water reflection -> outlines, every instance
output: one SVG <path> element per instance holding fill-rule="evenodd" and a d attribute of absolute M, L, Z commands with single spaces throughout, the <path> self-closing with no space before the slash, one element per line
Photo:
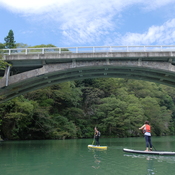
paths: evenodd
<path fill-rule="evenodd" d="M 159 162 L 165 162 L 174 164 L 175 162 L 175 156 L 170 156 L 156 155 L 148 155 L 134 154 L 125 154 L 123 155 L 128 157 L 135 158 L 142 158 L 148 160 L 157 160 Z"/>
<path fill-rule="evenodd" d="M 147 175 L 150 175 L 157 174 L 157 171 L 155 167 L 157 166 L 153 165 L 159 163 L 165 162 L 166 163 L 175 164 L 175 156 L 170 156 L 154 155 L 150 155 L 134 154 L 124 154 L 125 157 L 128 157 L 136 159 L 142 159 L 144 160 L 145 158 L 146 162 L 146 171 Z"/>
<path fill-rule="evenodd" d="M 154 165 L 153 167 L 154 161 L 154 159 L 151 159 L 149 155 L 146 159 L 147 161 L 148 159 L 147 169 L 146 167 L 148 175 L 151 175 L 156 174 L 154 170 Z"/>
<path fill-rule="evenodd" d="M 158 156 L 152 156 L 148 155 L 150 156 L 146 155 L 138 155 L 132 154 L 134 155 L 129 154 L 125 154 L 123 155 L 128 157 L 135 158 L 139 158 L 146 159 L 147 160 L 146 169 L 146 174 L 148 175 L 152 175 L 156 174 L 154 168 L 154 162 L 157 157 Z"/>
<path fill-rule="evenodd" d="M 102 150 L 98 149 L 100 150 L 97 149 L 89 148 L 89 152 L 91 152 L 93 156 L 94 160 L 94 165 L 92 165 L 92 168 L 97 169 L 101 168 L 100 167 L 100 163 L 102 162 L 102 155 L 100 155 L 106 153 L 106 150 Z"/>

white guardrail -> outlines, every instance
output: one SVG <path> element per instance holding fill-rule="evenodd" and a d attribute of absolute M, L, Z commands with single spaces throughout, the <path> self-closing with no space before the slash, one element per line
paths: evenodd
<path fill-rule="evenodd" d="M 16 54 L 37 54 L 56 53 L 90 53 L 109 52 L 158 52 L 166 52 L 166 51 L 170 52 L 175 51 L 175 46 L 171 45 L 172 46 L 88 46 L 82 47 L 84 46 L 78 47 L 58 47 L 40 48 L 23 48 L 5 49 L 1 49 L 3 50 L 3 54 L 13 55 Z"/>

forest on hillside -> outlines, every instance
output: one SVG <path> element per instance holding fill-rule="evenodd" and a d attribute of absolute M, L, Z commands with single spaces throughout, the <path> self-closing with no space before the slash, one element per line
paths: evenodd
<path fill-rule="evenodd" d="M 92 138 L 95 126 L 101 131 L 101 137 L 138 137 L 144 135 L 138 128 L 142 126 L 146 119 L 150 122 L 152 129 L 152 135 L 159 136 L 170 135 L 174 135 L 175 131 L 175 90 L 174 88 L 163 85 L 145 81 L 128 79 L 122 79 L 115 77 L 117 78 L 103 78 L 87 79 L 56 84 L 45 88 L 39 89 L 17 97 L 2 104 L 0 104 L 0 134 L 3 139 L 14 140 L 37 139 L 57 139 L 80 138 Z M 24 44 L 15 44 L 14 37 L 12 41 L 6 37 L 5 44 L 0 43 L 0 49 L 6 48 L 23 47 L 30 47 Z M 55 47 L 52 45 L 42 45 L 32 47 Z M 0 62 L 0 68 L 4 68 L 7 64 Z M 8 42 L 12 42 L 14 44 L 9 44 Z M 12 37 L 13 32 L 11 32 Z"/>
<path fill-rule="evenodd" d="M 13 99 L 0 105 L 1 133 L 1 138 L 10 140 L 19 139 L 54 139 L 77 138 L 93 138 L 93 127 L 97 126 L 101 132 L 102 137 L 136 137 L 144 135 L 138 128 L 143 125 L 145 120 L 149 120 L 152 127 L 152 135 L 160 136 L 165 135 L 173 135 L 175 128 L 175 92 L 173 88 L 157 84 L 150 82 L 127 79 L 111 78 L 101 79 L 88 79 L 80 81 L 65 82 L 31 92 Z"/>

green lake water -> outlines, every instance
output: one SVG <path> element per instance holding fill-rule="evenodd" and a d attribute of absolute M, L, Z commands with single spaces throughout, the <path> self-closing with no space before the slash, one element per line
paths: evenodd
<path fill-rule="evenodd" d="M 107 145 L 109 149 L 105 150 L 100 150 L 88 149 L 87 146 L 88 144 L 92 144 L 93 139 L 58 140 L 30 141 L 4 141 L 0 143 L 0 175 L 175 175 L 175 156 L 168 156 L 146 155 L 126 153 L 122 151 L 123 148 L 127 148 L 145 150 L 145 145 L 144 138 L 142 137 L 140 138 L 113 138 L 109 139 L 101 138 L 100 141 L 101 145 Z M 155 149 L 158 150 L 171 151 L 175 151 L 175 137 L 168 137 L 152 137 L 152 141 Z"/>

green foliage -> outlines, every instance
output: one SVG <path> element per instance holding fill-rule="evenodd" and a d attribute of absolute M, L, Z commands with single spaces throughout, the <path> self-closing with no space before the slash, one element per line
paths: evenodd
<path fill-rule="evenodd" d="M 116 90 L 118 87 L 119 86 L 118 79 L 114 78 L 99 78 L 101 79 L 96 79 L 93 86 L 94 86 L 100 89 L 104 92 L 106 97 L 112 95 L 110 94 L 115 94 Z"/>
<path fill-rule="evenodd" d="M 16 48 L 26 48 L 31 47 L 29 45 L 22 43 L 16 43 Z"/>
<path fill-rule="evenodd" d="M 5 49 L 5 44 L 1 43 L 0 44 L 0 49 Z"/>
<path fill-rule="evenodd" d="M 50 44 L 44 45 L 46 44 L 43 44 L 39 45 L 29 47 L 31 48 L 44 48 L 53 47 L 57 47 L 54 45 Z"/>
<path fill-rule="evenodd" d="M 104 96 L 104 92 L 97 88 L 88 87 L 84 87 L 82 90 L 83 93 L 82 106 L 86 116 L 88 116 L 90 118 L 92 116 L 93 116 L 95 109 L 95 105 L 100 103 L 101 96 L 102 97 Z"/>
<path fill-rule="evenodd" d="M 50 44 L 46 44 L 48 45 L 42 44 L 41 45 L 31 46 L 29 48 L 50 48 L 46 50 L 50 51 L 54 51 L 55 53 L 55 51 L 59 52 L 59 49 L 54 48 L 57 46 Z M 61 51 L 70 51 L 66 48 L 61 48 Z M 32 50 L 32 52 L 36 52 L 39 50 L 37 49 L 36 50 Z M 53 48 L 53 49 L 52 50 L 52 48 Z"/>
<path fill-rule="evenodd" d="M 2 116 L 1 114 L 2 123 L 3 125 L 2 130 L 6 136 L 10 139 L 19 139 L 20 137 L 20 131 L 27 127 L 31 122 L 31 118 L 33 114 L 34 109 L 34 105 L 29 101 L 25 99 L 21 96 L 14 99 L 1 105 L 1 110 Z M 5 125 L 9 125 L 8 131 L 7 132 L 6 127 L 4 128 Z M 9 109 L 11 110 L 8 110 Z"/>
<path fill-rule="evenodd" d="M 153 83 L 133 80 L 108 78 L 110 79 L 89 79 L 86 81 L 75 81 L 62 83 L 28 93 L 24 96 L 21 96 L 0 105 L 0 125 L 2 136 L 2 138 L 15 139 L 55 139 L 82 138 L 93 137 L 94 126 L 97 126 L 101 132 L 103 137 L 118 137 L 141 136 L 143 135 L 138 128 L 143 125 L 145 120 L 149 120 L 152 127 L 152 134 L 156 136 L 174 134 L 175 130 L 175 94 L 173 88 Z"/>
<path fill-rule="evenodd" d="M 0 57 L 0 70 L 6 70 L 4 69 L 8 66 L 10 66 L 12 65 L 8 63 L 3 60 L 2 61 Z"/>
<path fill-rule="evenodd" d="M 13 30 L 10 30 L 7 36 L 4 38 L 5 42 L 5 48 L 10 48 L 8 49 L 12 48 L 15 48 L 16 47 L 14 39 L 14 35 Z"/>
<path fill-rule="evenodd" d="M 53 131 L 51 133 L 51 138 L 58 139 L 72 138 L 76 138 L 76 128 L 75 124 L 71 121 L 67 121 L 69 120 L 65 117 L 61 116 L 57 116 L 53 117 L 54 122 L 55 120 L 55 125 Z"/>
<path fill-rule="evenodd" d="M 4 69 L 8 66 L 10 66 L 12 65 L 3 60 L 2 55 L 0 50 L 0 70 L 6 70 Z"/>

